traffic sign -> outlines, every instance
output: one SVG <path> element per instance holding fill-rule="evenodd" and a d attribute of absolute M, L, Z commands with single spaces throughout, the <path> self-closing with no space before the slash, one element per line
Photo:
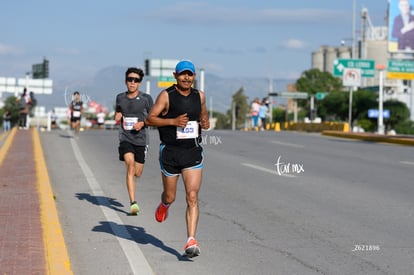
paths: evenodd
<path fill-rule="evenodd" d="M 174 77 L 172 76 L 159 76 L 159 81 L 162 82 L 174 82 L 176 81 Z"/>
<path fill-rule="evenodd" d="M 343 72 L 343 86 L 352 87 L 357 87 L 361 86 L 361 69 L 347 68 L 345 68 Z"/>
<path fill-rule="evenodd" d="M 282 97 L 287 98 L 300 99 L 304 99 L 308 98 L 308 93 L 304 92 L 275 92 L 271 93 L 268 93 L 268 96 Z"/>
<path fill-rule="evenodd" d="M 283 97 L 297 99 L 304 99 L 309 97 L 308 93 L 300 92 L 278 92 L 274 93 L 270 93 L 267 95 L 272 96 Z"/>
<path fill-rule="evenodd" d="M 378 118 L 379 114 L 379 110 L 377 109 L 369 109 L 368 112 L 368 117 L 371 118 Z M 388 110 L 383 110 L 383 118 L 389 118 L 390 116 L 390 111 Z"/>
<path fill-rule="evenodd" d="M 375 62 L 374 60 L 362 59 L 338 59 L 334 61 L 333 68 L 333 75 L 338 77 L 342 77 L 345 69 L 347 68 L 360 69 L 361 69 L 361 77 L 375 77 Z"/>
<path fill-rule="evenodd" d="M 414 61 L 412 60 L 388 60 L 387 78 L 398 79 L 406 80 L 410 80 L 414 79 Z"/>
<path fill-rule="evenodd" d="M 318 100 L 323 100 L 324 98 L 328 93 L 326 92 L 318 92 L 315 94 L 315 98 Z"/>
<path fill-rule="evenodd" d="M 308 93 L 304 92 L 282 92 L 278 94 L 282 97 L 296 99 L 304 99 L 308 98 Z"/>
<path fill-rule="evenodd" d="M 158 87 L 160 88 L 164 88 L 169 87 L 176 83 L 176 81 L 174 77 L 172 76 L 159 76 L 158 83 Z"/>

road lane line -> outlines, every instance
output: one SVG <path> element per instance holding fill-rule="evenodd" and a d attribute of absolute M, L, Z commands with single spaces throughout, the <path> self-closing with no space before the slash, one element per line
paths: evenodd
<path fill-rule="evenodd" d="M 414 165 L 414 162 L 406 161 L 401 161 L 399 162 L 403 164 Z"/>
<path fill-rule="evenodd" d="M 130 267 L 134 274 L 155 274 L 135 240 L 134 240 L 125 227 L 121 226 L 115 226 L 114 224 L 122 225 L 123 223 L 119 216 L 114 211 L 103 206 L 111 203 L 105 198 L 106 196 L 93 173 L 87 164 L 83 157 L 75 139 L 71 139 L 71 143 L 73 151 L 94 196 L 96 196 L 100 208 L 110 225 L 129 263 Z"/>
<path fill-rule="evenodd" d="M 296 176 L 289 174 L 279 174 L 274 170 L 268 169 L 263 167 L 248 163 L 241 163 L 241 165 L 255 169 L 261 171 L 269 173 L 274 175 L 286 177 L 292 178 L 296 177 Z"/>
<path fill-rule="evenodd" d="M 41 222 L 43 230 L 43 240 L 45 252 L 46 268 L 47 274 L 73 274 L 71 268 L 70 261 L 58 216 L 56 206 L 54 199 L 46 164 L 40 139 L 37 129 L 33 128 L 32 131 L 32 139 L 34 151 L 34 159 L 36 167 L 37 183 L 37 188 L 39 195 L 41 215 Z"/>
<path fill-rule="evenodd" d="M 1 166 L 4 160 L 7 155 L 7 153 L 10 148 L 15 135 L 17 131 L 17 129 L 15 126 L 11 131 L 5 142 L 1 147 L 0 150 L 0 164 Z M 6 137 L 6 134 L 4 134 L 3 138 Z"/>
<path fill-rule="evenodd" d="M 303 148 L 306 146 L 299 144 L 289 143 L 277 141 L 271 141 L 271 143 L 272 143 L 285 146 L 297 148 Z"/>

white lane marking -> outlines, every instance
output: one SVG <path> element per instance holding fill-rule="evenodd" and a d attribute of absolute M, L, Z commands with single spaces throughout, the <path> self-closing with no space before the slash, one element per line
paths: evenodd
<path fill-rule="evenodd" d="M 303 148 L 306 146 L 299 144 L 289 143 L 277 141 L 271 141 L 271 143 L 277 144 L 281 145 L 286 146 L 297 148 Z"/>
<path fill-rule="evenodd" d="M 293 178 L 296 177 L 296 176 L 288 174 L 279 174 L 274 170 L 269 169 L 259 166 L 253 164 L 245 163 L 241 163 L 241 165 L 255 169 L 261 171 L 269 173 L 275 175 L 280 176 Z"/>
<path fill-rule="evenodd" d="M 414 165 L 414 162 L 406 161 L 401 161 L 399 162 L 403 164 Z"/>
<path fill-rule="evenodd" d="M 121 226 L 114 226 L 113 224 L 123 225 L 122 221 L 116 213 L 103 206 L 111 204 L 104 198 L 106 197 L 96 178 L 84 159 L 75 140 L 71 138 L 71 144 L 76 158 L 82 170 L 92 192 L 97 197 L 101 210 L 105 216 L 107 221 L 110 221 L 111 228 L 115 235 L 125 255 L 134 274 L 155 274 L 142 252 L 134 240 L 125 227 Z"/>

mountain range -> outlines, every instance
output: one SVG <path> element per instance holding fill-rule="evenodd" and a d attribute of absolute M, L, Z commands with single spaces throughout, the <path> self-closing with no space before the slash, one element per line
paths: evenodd
<path fill-rule="evenodd" d="M 101 69 L 92 79 L 81 79 L 74 81 L 58 80 L 54 80 L 53 87 L 53 93 L 50 95 L 36 95 L 38 106 L 45 106 L 47 112 L 56 107 L 63 107 L 67 106 L 74 91 L 80 91 L 83 101 L 92 100 L 102 105 L 112 111 L 116 95 L 121 92 L 126 91 L 124 80 L 125 68 L 120 66 L 112 66 Z M 268 95 L 270 88 L 270 79 L 265 77 L 261 78 L 240 77 L 234 78 L 223 78 L 216 75 L 205 73 L 204 91 L 206 95 L 208 108 L 216 111 L 224 113 L 231 108 L 232 95 L 236 93 L 240 88 L 244 88 L 244 94 L 248 97 L 249 103 L 256 97 L 262 98 Z M 155 101 L 156 97 L 163 88 L 158 88 L 158 77 L 145 76 L 140 89 L 145 92 L 146 90 L 146 80 L 150 80 L 150 93 Z M 274 79 L 272 82 L 273 92 L 278 91 L 286 91 L 287 85 L 295 82 L 295 79 Z M 285 104 L 285 100 L 279 99 L 273 105 Z"/>

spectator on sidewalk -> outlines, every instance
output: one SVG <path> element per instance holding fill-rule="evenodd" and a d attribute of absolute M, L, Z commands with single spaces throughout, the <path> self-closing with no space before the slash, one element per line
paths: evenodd
<path fill-rule="evenodd" d="M 256 128 L 258 125 L 259 115 L 260 103 L 259 98 L 255 98 L 251 105 L 251 110 L 250 110 L 252 118 L 253 128 Z"/>
<path fill-rule="evenodd" d="M 261 123 L 261 131 L 267 130 L 266 129 L 266 118 L 268 111 L 267 102 L 267 98 L 263 98 L 259 108 L 259 116 Z"/>
<path fill-rule="evenodd" d="M 11 114 L 9 110 L 5 109 L 3 115 L 3 128 L 5 132 L 10 131 L 11 127 Z"/>
<path fill-rule="evenodd" d="M 27 94 L 27 90 L 28 89 L 24 88 L 23 92 L 17 100 L 17 102 L 19 110 L 19 129 L 28 129 L 27 121 L 27 117 L 29 113 L 30 96 L 31 95 Z"/>

